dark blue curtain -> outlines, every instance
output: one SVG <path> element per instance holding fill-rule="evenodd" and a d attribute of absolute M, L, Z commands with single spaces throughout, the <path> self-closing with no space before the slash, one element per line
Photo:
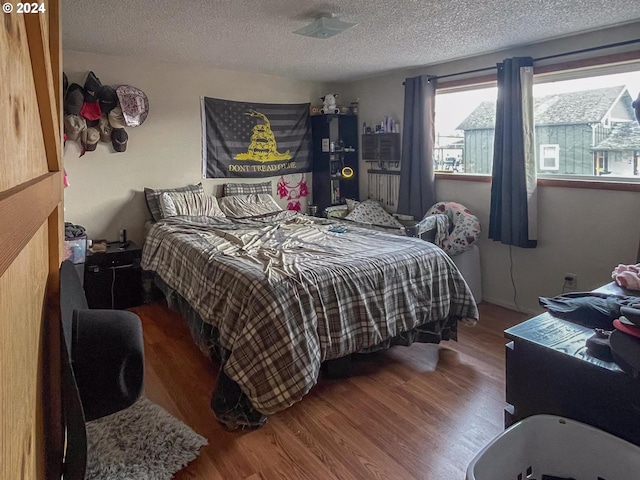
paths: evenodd
<path fill-rule="evenodd" d="M 405 79 L 405 90 L 401 169 L 398 205 L 398 212 L 411 215 L 416 219 L 421 219 L 428 209 L 436 202 L 433 161 L 435 134 L 434 120 L 435 116 L 435 101 L 436 79 L 424 76 Z"/>
<path fill-rule="evenodd" d="M 532 112 L 530 124 L 523 119 L 523 100 L 526 109 L 527 102 L 532 109 L 530 85 L 524 93 L 522 86 L 521 67 L 532 67 L 534 61 L 529 57 L 516 57 L 497 64 L 497 81 L 498 87 L 492 176 L 489 238 L 510 245 L 526 248 L 535 248 L 537 244 L 535 228 L 529 225 L 535 225 L 535 218 L 530 218 L 530 201 L 536 201 L 530 189 L 535 189 L 535 158 L 531 159 L 533 137 Z M 529 167 L 533 167 L 533 186 L 531 186 L 531 171 Z"/>

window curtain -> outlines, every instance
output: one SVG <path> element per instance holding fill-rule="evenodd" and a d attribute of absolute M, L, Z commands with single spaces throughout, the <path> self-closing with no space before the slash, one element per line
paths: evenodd
<path fill-rule="evenodd" d="M 411 215 L 417 220 L 421 219 L 428 209 L 436 202 L 433 160 L 435 137 L 435 126 L 434 128 L 436 79 L 425 76 L 420 76 L 405 79 L 404 118 L 400 180 L 398 204 L 398 212 Z"/>
<path fill-rule="evenodd" d="M 532 87 L 533 81 L 533 60 L 529 57 L 516 57 L 497 64 L 497 79 L 498 87 L 492 176 L 489 238 L 510 245 L 526 248 L 535 248 L 537 244 L 537 195 Z"/>

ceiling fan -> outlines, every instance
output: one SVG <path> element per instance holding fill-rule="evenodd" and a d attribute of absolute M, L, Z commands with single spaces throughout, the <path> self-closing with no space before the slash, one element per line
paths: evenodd
<path fill-rule="evenodd" d="M 293 32 L 294 33 L 315 38 L 325 39 L 336 35 L 358 24 L 356 23 L 345 22 L 338 19 L 334 13 L 322 13 L 310 24 Z"/>

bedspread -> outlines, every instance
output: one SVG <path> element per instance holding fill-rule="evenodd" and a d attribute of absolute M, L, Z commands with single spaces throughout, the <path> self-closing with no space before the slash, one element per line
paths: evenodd
<path fill-rule="evenodd" d="M 341 233 L 333 231 L 333 222 L 290 212 L 282 212 L 260 218 L 236 219 L 205 217 L 173 217 L 159 222 L 151 228 L 143 249 L 142 268 L 155 272 L 188 302 L 203 320 L 218 328 L 221 346 L 229 352 L 223 367 L 227 376 L 237 383 L 257 410 L 268 415 L 284 409 L 301 399 L 317 382 L 321 362 L 372 348 L 419 326 L 427 325 L 433 340 L 455 338 L 455 326 L 460 319 L 472 323 L 478 319 L 478 312 L 472 294 L 453 262 L 440 248 L 421 240 L 352 227 Z"/>

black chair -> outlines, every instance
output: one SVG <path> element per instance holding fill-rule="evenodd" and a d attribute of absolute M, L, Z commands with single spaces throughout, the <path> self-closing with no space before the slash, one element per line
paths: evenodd
<path fill-rule="evenodd" d="M 63 360 L 63 407 L 67 432 L 67 458 L 73 462 L 65 462 L 66 478 L 83 478 L 86 464 L 86 432 L 84 428 L 85 421 L 94 420 L 130 407 L 140 396 L 143 388 L 144 370 L 144 352 L 141 319 L 130 311 L 89 309 L 77 270 L 71 261 L 65 260 L 60 267 L 60 302 L 62 327 L 65 347 L 62 352 Z"/>

